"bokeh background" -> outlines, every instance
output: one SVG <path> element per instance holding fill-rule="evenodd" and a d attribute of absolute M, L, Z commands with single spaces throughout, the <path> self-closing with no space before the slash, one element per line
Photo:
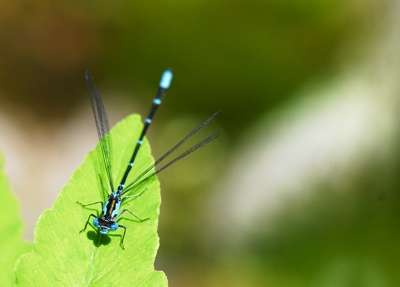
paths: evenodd
<path fill-rule="evenodd" d="M 130 113 L 145 114 L 155 93 L 161 72 L 167 67 L 173 68 L 175 77 L 172 86 L 149 134 L 155 157 L 160 156 L 187 132 L 213 112 L 221 108 L 224 112 L 202 132 L 202 137 L 219 130 L 219 139 L 160 175 L 163 199 L 159 230 L 161 244 L 155 267 L 166 272 L 171 286 L 374 286 L 400 286 L 398 267 L 400 255 L 400 193 L 399 123 L 400 67 L 400 3 L 396 1 L 359 0 L 341 1 L 327 0 L 283 1 L 273 0 L 237 2 L 223 0 L 183 1 L 19 1 L 0 2 L 0 149 L 4 153 L 11 186 L 21 202 L 21 210 L 26 226 L 25 239 L 32 240 L 35 222 L 43 210 L 51 207 L 58 193 L 88 151 L 96 145 L 97 137 L 84 81 L 84 70 L 90 68 L 102 93 L 112 125 Z"/>

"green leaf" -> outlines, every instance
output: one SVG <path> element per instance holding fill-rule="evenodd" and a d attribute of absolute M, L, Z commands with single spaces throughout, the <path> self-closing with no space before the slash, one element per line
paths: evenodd
<path fill-rule="evenodd" d="M 167 280 L 165 274 L 159 271 L 154 271 L 154 262 L 159 243 L 157 232 L 159 211 L 161 200 L 158 180 L 154 177 L 143 185 L 128 194 L 137 194 L 144 190 L 143 194 L 123 204 L 121 210 L 127 208 L 141 218 L 149 218 L 149 220 L 140 222 L 127 212 L 118 220 L 119 224 L 125 225 L 127 229 L 124 244 L 124 251 L 120 246 L 123 229 L 119 228 L 115 231 L 100 237 L 98 232 L 92 223 L 93 217 L 84 232 L 79 233 L 83 228 L 90 214 L 100 215 L 101 205 L 97 204 L 84 208 L 76 202 L 87 204 L 105 200 L 105 188 L 109 187 L 103 166 L 100 145 L 85 158 L 83 163 L 74 173 L 68 184 L 63 189 L 52 209 L 45 211 L 40 217 L 36 227 L 33 251 L 21 257 L 17 266 L 17 286 L 167 286 Z M 121 122 L 111 131 L 110 136 L 113 144 L 111 152 L 113 156 L 112 169 L 114 185 L 120 180 L 128 164 L 135 144 L 142 128 L 140 117 L 135 115 L 129 117 Z M 154 162 L 148 143 L 145 140 L 127 182 L 128 183 Z M 101 173 L 102 183 L 98 178 Z"/>
<path fill-rule="evenodd" d="M 31 249 L 31 244 L 22 241 L 23 225 L 19 212 L 17 199 L 13 195 L 10 190 L 8 184 L 7 179 L 3 170 L 3 158 L 0 153 L 0 186 L 1 210 L 3 215 L 0 221 L 0 232 L 1 236 L 0 245 L 0 278 L 1 286 L 13 286 L 15 280 L 14 267 L 17 260 L 20 255 L 27 252 Z"/>

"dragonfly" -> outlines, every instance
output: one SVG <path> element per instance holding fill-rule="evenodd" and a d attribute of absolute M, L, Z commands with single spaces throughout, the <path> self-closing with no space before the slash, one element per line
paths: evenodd
<path fill-rule="evenodd" d="M 126 208 L 121 208 L 128 198 L 138 197 L 145 192 L 146 188 L 139 193 L 132 193 L 140 186 L 173 164 L 197 150 L 203 147 L 213 140 L 218 137 L 218 133 L 212 134 L 188 149 L 162 166 L 155 170 L 155 168 L 184 143 L 216 117 L 222 110 L 217 111 L 195 128 L 150 166 L 141 172 L 133 181 L 128 184 L 126 182 L 131 171 L 134 167 L 136 158 L 143 143 L 144 138 L 153 120 L 154 115 L 161 104 L 172 81 L 173 75 L 172 70 L 165 70 L 160 80 L 159 87 L 138 139 L 133 150 L 133 152 L 126 169 L 117 187 L 115 189 L 112 174 L 111 143 L 109 137 L 109 123 L 100 93 L 96 86 L 91 72 L 87 70 L 85 76 L 91 104 L 100 144 L 103 162 L 110 190 L 104 187 L 107 192 L 107 201 L 99 201 L 87 204 L 77 203 L 84 207 L 99 204 L 101 205 L 101 216 L 90 214 L 83 229 L 79 233 L 85 231 L 91 219 L 93 218 L 93 224 L 99 231 L 100 235 L 107 234 L 111 231 L 115 231 L 119 228 L 123 228 L 123 233 L 120 244 L 121 248 L 124 249 L 124 241 L 127 229 L 125 225 L 122 225 L 117 222 L 123 214 L 128 213 L 141 222 L 145 221 L 150 218 L 142 219 L 133 212 Z"/>

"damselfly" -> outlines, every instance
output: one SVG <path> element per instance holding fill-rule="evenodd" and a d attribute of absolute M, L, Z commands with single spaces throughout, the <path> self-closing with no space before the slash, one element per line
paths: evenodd
<path fill-rule="evenodd" d="M 112 178 L 112 167 L 110 142 L 107 136 L 109 132 L 109 127 L 108 120 L 100 93 L 95 84 L 92 76 L 89 70 L 86 73 L 86 80 L 100 144 L 101 148 L 104 167 L 107 175 L 110 189 L 106 202 L 99 201 L 88 204 L 79 203 L 84 207 L 96 204 L 101 204 L 102 208 L 102 212 L 101 216 L 90 214 L 84 228 L 80 232 L 86 230 L 92 216 L 93 218 L 93 225 L 99 230 L 100 234 L 106 234 L 110 231 L 116 231 L 119 227 L 124 229 L 120 245 L 124 250 L 124 240 L 126 232 L 126 226 L 116 223 L 126 211 L 141 222 L 147 220 L 141 218 L 128 209 L 120 209 L 126 199 L 140 196 L 146 189 L 137 194 L 129 194 L 137 187 L 167 168 L 174 163 L 207 144 L 218 136 L 218 134 L 213 134 L 190 148 L 155 171 L 153 169 L 202 128 L 218 115 L 221 111 L 217 111 L 187 135 L 153 164 L 146 169 L 137 177 L 133 181 L 126 185 L 127 178 L 135 163 L 136 158 L 142 144 L 145 135 L 151 123 L 157 109 L 160 105 L 170 85 L 173 76 L 170 70 L 164 71 L 160 82 L 158 91 L 152 105 L 134 149 L 130 160 L 123 176 L 117 188 L 115 190 Z"/>

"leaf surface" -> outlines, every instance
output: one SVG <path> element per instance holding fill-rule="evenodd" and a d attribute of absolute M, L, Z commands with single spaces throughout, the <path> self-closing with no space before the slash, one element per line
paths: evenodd
<path fill-rule="evenodd" d="M 123 231 L 122 227 L 108 234 L 100 236 L 98 231 L 93 225 L 92 217 L 86 230 L 80 234 L 90 214 L 101 215 L 101 204 L 95 204 L 84 208 L 76 202 L 87 204 L 105 200 L 107 195 L 105 189 L 109 187 L 99 144 L 95 150 L 89 153 L 82 164 L 74 173 L 68 184 L 63 188 L 52 209 L 44 211 L 36 225 L 33 251 L 21 257 L 17 269 L 17 286 L 167 286 L 167 279 L 164 273 L 154 270 L 154 262 L 159 243 L 157 232 L 159 211 L 161 201 L 159 183 L 156 176 L 127 195 L 140 193 L 144 190 L 142 195 L 122 204 L 121 210 L 127 208 L 141 218 L 150 218 L 141 223 L 126 211 L 118 221 L 119 224 L 125 225 L 127 229 L 124 244 L 124 251 L 120 246 Z M 142 127 L 139 115 L 134 115 L 127 118 L 119 123 L 110 133 L 112 148 L 113 182 L 119 182 L 127 166 Z M 147 139 L 145 140 L 127 181 L 127 184 L 154 162 Z"/>

